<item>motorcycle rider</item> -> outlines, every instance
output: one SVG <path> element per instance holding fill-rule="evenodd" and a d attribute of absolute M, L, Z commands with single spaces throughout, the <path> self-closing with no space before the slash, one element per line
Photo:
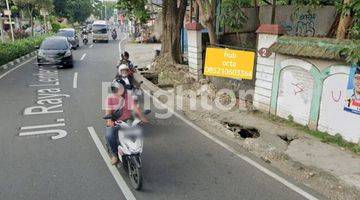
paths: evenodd
<path fill-rule="evenodd" d="M 132 98 L 132 96 L 127 93 L 123 85 L 118 83 L 117 81 L 113 81 L 111 86 L 111 90 L 112 94 L 106 99 L 106 104 L 105 115 L 113 115 L 115 119 L 110 119 L 106 120 L 106 132 L 105 137 L 110 149 L 111 153 L 111 165 L 115 165 L 119 162 L 118 153 L 118 144 L 119 146 L 118 135 L 119 127 L 115 125 L 115 121 L 125 121 L 131 118 L 134 114 L 144 123 L 148 123 L 148 120 L 146 119 L 141 111 Z"/>
<path fill-rule="evenodd" d="M 117 38 L 117 32 L 115 26 L 112 31 L 112 36 L 114 40 Z"/>
<path fill-rule="evenodd" d="M 128 65 L 129 64 L 120 64 L 118 68 L 118 72 L 116 76 L 115 75 L 115 80 L 119 83 L 123 85 L 127 91 L 128 90 L 138 89 L 140 88 L 140 84 L 135 80 Z"/>
<path fill-rule="evenodd" d="M 118 63 L 117 67 L 118 67 L 122 64 L 127 64 L 129 66 L 130 74 L 131 75 L 135 72 L 135 68 L 131 61 L 129 59 L 129 53 L 125 51 L 122 55 L 121 53 L 121 59 Z"/>
<path fill-rule="evenodd" d="M 87 28 L 83 28 L 81 34 L 82 39 L 84 35 L 88 35 L 88 33 L 86 29 Z"/>

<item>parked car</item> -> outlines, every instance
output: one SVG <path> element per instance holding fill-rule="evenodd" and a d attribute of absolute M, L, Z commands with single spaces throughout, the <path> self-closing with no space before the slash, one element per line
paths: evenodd
<path fill-rule="evenodd" d="M 79 39 L 76 33 L 75 29 L 71 28 L 68 28 L 64 29 L 60 29 L 56 35 L 59 36 L 61 36 L 66 37 L 72 46 L 73 49 L 77 49 L 79 46 Z"/>
<path fill-rule="evenodd" d="M 72 68 L 73 64 L 72 45 L 69 43 L 67 38 L 62 36 L 55 36 L 47 38 L 42 42 L 42 43 L 40 47 L 38 47 L 37 61 L 39 66 L 44 65 L 52 65 L 52 66 L 56 65 L 58 66 Z"/>

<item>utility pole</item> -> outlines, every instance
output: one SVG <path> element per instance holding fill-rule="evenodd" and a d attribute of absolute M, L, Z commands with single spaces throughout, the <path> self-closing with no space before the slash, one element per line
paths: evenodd
<path fill-rule="evenodd" d="M 104 5 L 104 9 L 105 15 L 104 13 L 105 17 L 105 21 L 107 18 L 107 14 L 106 5 Z"/>
<path fill-rule="evenodd" d="M 1 40 L 3 44 L 5 42 L 4 39 L 3 24 L 3 17 L 1 13 L 0 14 L 0 28 Z"/>
<path fill-rule="evenodd" d="M 14 34 L 12 25 L 11 12 L 9 6 L 9 4 L 8 0 L 6 0 L 6 2 L 7 10 L 11 13 L 7 13 L 10 14 L 8 16 L 9 18 L 10 28 L 12 40 L 14 43 Z"/>

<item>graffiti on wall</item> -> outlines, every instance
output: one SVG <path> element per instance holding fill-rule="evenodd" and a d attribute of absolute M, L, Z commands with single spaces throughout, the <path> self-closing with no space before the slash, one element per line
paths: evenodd
<path fill-rule="evenodd" d="M 302 36 L 315 36 L 316 32 L 316 26 L 317 14 L 310 11 L 306 11 L 308 12 L 297 14 L 299 15 L 291 16 L 285 15 L 277 17 L 278 22 L 287 33 L 291 35 Z"/>
<path fill-rule="evenodd" d="M 309 13 L 311 12 L 304 14 L 300 14 L 300 15 L 296 24 L 296 35 L 301 36 L 314 36 L 315 34 L 315 26 L 316 14 L 314 13 Z"/>
<path fill-rule="evenodd" d="M 280 74 L 279 92 L 277 104 L 277 113 L 280 117 L 287 118 L 290 114 L 294 119 L 294 121 L 304 125 L 308 124 L 311 105 L 312 95 L 313 91 L 314 81 L 312 77 L 309 72 L 301 68 L 297 67 L 290 66 L 283 69 Z"/>

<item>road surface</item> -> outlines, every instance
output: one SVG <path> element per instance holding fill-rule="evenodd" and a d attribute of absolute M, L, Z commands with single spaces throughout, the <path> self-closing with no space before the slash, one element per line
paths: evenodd
<path fill-rule="evenodd" d="M 175 116 L 165 120 L 154 118 L 154 112 L 165 112 L 153 107 L 153 112 L 149 116 L 151 123 L 145 126 L 146 132 L 143 157 L 144 186 L 142 191 L 134 191 L 127 176 L 121 168 L 109 168 L 101 154 L 101 149 L 104 145 L 104 123 L 102 119 L 103 113 L 101 106 L 102 100 L 102 82 L 110 82 L 115 74 L 115 65 L 119 57 L 119 41 L 110 41 L 110 43 L 91 43 L 74 51 L 75 64 L 73 69 L 38 68 L 34 58 L 0 79 L 0 121 L 1 125 L 0 138 L 0 199 L 8 200 L 69 199 L 103 200 L 114 199 L 124 200 L 128 199 L 151 200 L 172 199 L 215 199 L 294 200 L 307 199 L 302 194 L 264 173 L 205 136 Z M 320 197 L 304 186 L 298 186 L 307 194 Z M 100 139 L 100 145 L 96 143 L 96 138 Z M 131 55 L 141 57 L 142 50 L 138 55 Z M 133 50 L 136 54 L 136 45 Z"/>

